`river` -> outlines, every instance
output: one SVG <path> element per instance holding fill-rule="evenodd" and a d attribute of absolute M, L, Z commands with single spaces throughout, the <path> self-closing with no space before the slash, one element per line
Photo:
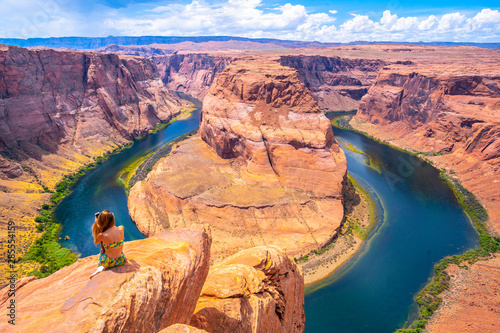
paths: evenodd
<path fill-rule="evenodd" d="M 440 178 L 437 170 L 416 158 L 375 142 L 359 134 L 334 128 L 335 136 L 346 152 L 349 173 L 372 193 L 377 205 L 379 223 L 359 253 L 336 273 L 306 290 L 305 306 L 306 316 L 306 332 L 392 332 L 403 324 L 415 307 L 414 296 L 432 275 L 432 266 L 444 256 L 461 253 L 478 245 L 476 232 L 458 204 L 451 190 Z M 75 186 L 72 193 L 63 200 L 55 211 L 55 220 L 63 225 L 61 236 L 69 235 L 70 239 L 60 243 L 83 256 L 98 254 L 99 248 L 94 245 L 90 228 L 94 221 L 94 213 L 106 209 L 113 211 L 118 225 L 125 225 L 125 241 L 144 238 L 130 218 L 128 211 L 126 191 L 117 182 L 118 175 L 127 165 L 169 141 L 196 128 L 199 122 L 200 111 L 198 108 L 189 119 L 176 121 L 167 128 L 134 144 L 132 148 L 115 155 L 82 178 Z"/>

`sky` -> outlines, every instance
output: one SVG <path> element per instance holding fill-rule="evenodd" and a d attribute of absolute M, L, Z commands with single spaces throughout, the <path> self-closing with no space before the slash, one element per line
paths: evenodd
<path fill-rule="evenodd" d="M 120 36 L 232 36 L 328 42 L 373 41 L 392 41 L 415 42 L 419 41 L 480 42 L 500 42 L 500 1 L 427 0 L 417 1 L 390 0 L 376 1 L 344 0 L 340 1 L 268 0 L 116 0 L 0 0 L 0 38 L 15 38 L 85 36 L 91 37 Z"/>

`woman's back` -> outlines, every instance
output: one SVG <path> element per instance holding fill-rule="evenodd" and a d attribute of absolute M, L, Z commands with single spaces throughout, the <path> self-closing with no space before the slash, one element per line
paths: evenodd
<path fill-rule="evenodd" d="M 100 238 L 103 244 L 107 255 L 111 258 L 115 258 L 119 257 L 122 253 L 123 248 L 124 230 L 124 226 L 115 227 L 117 226 L 113 226 L 100 234 Z"/>

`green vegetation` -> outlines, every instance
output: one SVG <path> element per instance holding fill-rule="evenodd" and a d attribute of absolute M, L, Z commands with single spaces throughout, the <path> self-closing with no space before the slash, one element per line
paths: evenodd
<path fill-rule="evenodd" d="M 447 176 L 445 170 L 442 170 L 440 176 L 452 189 L 460 205 L 475 226 L 479 236 L 480 247 L 470 250 L 463 254 L 444 258 L 434 266 L 435 277 L 417 294 L 416 301 L 419 306 L 420 310 L 418 317 L 411 323 L 407 323 L 405 328 L 401 328 L 395 332 L 400 333 L 416 333 L 423 332 L 428 321 L 432 315 L 438 308 L 442 301 L 440 294 L 449 288 L 450 277 L 446 271 L 447 267 L 452 264 L 458 265 L 461 268 L 468 269 L 470 265 L 480 260 L 487 260 L 491 258 L 493 253 L 500 253 L 500 238 L 491 236 L 486 228 L 485 224 L 488 220 L 488 214 L 475 195 L 465 188 L 458 179 Z M 433 153 L 414 151 L 408 151 L 373 137 L 364 132 L 353 129 L 349 123 L 353 116 L 343 116 L 332 119 L 332 125 L 339 128 L 356 132 L 369 138 L 379 143 L 387 145 L 392 148 L 417 157 L 432 165 L 432 161 L 428 160 L 425 156 L 436 156 L 446 154 L 441 152 Z"/>
<path fill-rule="evenodd" d="M 132 188 L 136 182 L 140 181 L 146 178 L 147 174 L 151 171 L 154 166 L 159 159 L 166 156 L 171 152 L 175 145 L 197 133 L 198 129 L 195 129 L 177 138 L 162 146 L 153 153 L 148 155 L 144 158 L 135 161 L 130 165 L 126 168 L 130 167 L 130 174 L 127 175 L 127 182 L 126 189 Z M 121 183 L 125 185 L 123 181 Z M 126 171 L 124 170 L 122 173 Z"/>
<path fill-rule="evenodd" d="M 394 149 L 407 154 L 418 157 L 426 161 L 427 162 L 431 162 L 428 160 L 421 157 L 425 155 L 429 155 L 429 153 L 422 152 L 414 150 L 410 151 L 393 145 L 385 141 L 381 140 L 366 133 L 355 129 L 349 124 L 353 116 L 349 115 L 350 116 L 342 116 L 332 119 L 331 122 L 333 126 L 342 129 L 351 131 L 362 135 L 369 138 L 374 141 L 381 144 L 386 145 Z"/>
<path fill-rule="evenodd" d="M 117 180 L 118 184 L 122 185 L 128 193 L 130 181 L 133 176 L 134 175 L 136 170 L 148 157 L 152 155 L 152 153 L 149 153 L 149 154 L 139 158 L 135 160 L 122 170 L 119 175 Z"/>
<path fill-rule="evenodd" d="M 81 168 L 76 172 L 66 176 L 56 185 L 56 189 L 51 196 L 51 204 L 43 204 L 39 215 L 34 219 L 37 224 L 37 232 L 43 232 L 40 238 L 35 241 L 20 260 L 22 262 L 34 261 L 41 264 L 40 269 L 32 271 L 29 275 L 34 275 L 39 278 L 47 276 L 63 267 L 71 264 L 76 261 L 77 255 L 68 249 L 62 247 L 58 242 L 61 225 L 54 221 L 54 210 L 64 197 L 71 193 L 71 189 L 82 176 L 105 161 L 111 156 L 131 147 L 132 143 L 118 147 L 104 155 L 96 157 L 93 162 Z"/>
<path fill-rule="evenodd" d="M 364 155 L 364 152 L 357 149 L 356 146 L 355 146 L 351 143 L 346 143 L 348 144 L 344 145 L 344 148 L 350 151 L 360 154 Z"/>
<path fill-rule="evenodd" d="M 351 217 L 352 207 L 347 208 L 348 204 L 344 204 L 344 218 L 341 224 L 343 226 L 338 234 L 327 244 L 322 248 L 318 250 L 314 250 L 298 258 L 294 258 L 295 263 L 307 262 L 310 258 L 310 256 L 323 254 L 334 246 L 339 236 L 346 235 L 354 235 L 362 240 L 366 240 L 369 234 L 374 227 L 377 215 L 375 208 L 375 203 L 368 192 L 348 173 L 347 178 L 346 190 L 344 192 L 344 202 L 351 202 L 350 206 L 360 204 L 359 198 L 358 196 L 357 200 L 353 197 L 357 196 L 356 192 L 364 197 L 369 206 L 369 225 L 365 227 L 357 223 L 357 218 Z"/>
<path fill-rule="evenodd" d="M 375 222 L 377 217 L 376 206 L 374 201 L 368 191 L 364 188 L 348 173 L 347 176 L 354 188 L 360 195 L 364 197 L 369 206 L 369 222 L 368 227 L 364 227 L 354 221 L 350 222 L 347 231 L 347 233 L 351 232 L 362 240 L 366 240 L 371 231 L 376 227 Z"/>

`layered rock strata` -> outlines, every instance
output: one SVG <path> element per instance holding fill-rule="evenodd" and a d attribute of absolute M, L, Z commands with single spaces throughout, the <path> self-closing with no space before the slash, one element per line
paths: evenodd
<path fill-rule="evenodd" d="M 358 114 L 350 123 L 356 128 L 405 148 L 426 153 L 432 161 L 442 168 L 453 170 L 464 186 L 474 193 L 487 209 L 490 216 L 489 229 L 496 234 L 500 235 L 500 209 L 498 204 L 500 194 L 500 72 L 493 67 L 487 68 L 479 68 L 472 72 L 469 67 L 433 66 L 400 66 L 394 65 L 381 70 L 375 84 L 361 102 Z"/>
<path fill-rule="evenodd" d="M 173 90 L 185 92 L 202 100 L 207 93 L 219 73 L 234 60 L 234 56 L 214 55 L 192 53 L 194 54 L 177 54 L 165 56 L 156 56 L 152 57 L 152 61 L 156 64 L 161 74 L 161 77 L 166 87 Z"/>
<path fill-rule="evenodd" d="M 370 87 L 374 82 L 378 72 L 388 62 L 377 59 L 351 59 L 332 56 L 310 55 L 282 55 L 279 60 L 282 65 L 297 69 L 306 87 L 310 90 L 323 111 L 337 111 L 356 110 L 362 97 L 365 95 Z"/>
<path fill-rule="evenodd" d="M 164 232 L 148 239 L 124 243 L 124 251 L 128 260 L 124 265 L 106 270 L 91 279 L 89 277 L 97 267 L 97 256 L 87 257 L 43 279 L 26 278 L 18 282 L 16 289 L 15 305 L 17 313 L 15 329 L 19 332 L 156 332 L 176 323 L 185 324 L 189 323 L 208 272 L 211 238 L 209 233 L 202 228 Z M 7 297 L 8 287 L 0 291 L 1 315 L 6 319 L 11 297 Z M 10 331 L 13 327 L 4 320 L 0 325 L 1 331 Z"/>
<path fill-rule="evenodd" d="M 5 240 L 7 236 L 7 222 L 12 219 L 17 229 L 17 255 L 21 256 L 36 237 L 34 217 L 42 204 L 49 202 L 50 194 L 46 190 L 52 190 L 65 174 L 74 172 L 84 165 L 94 161 L 95 157 L 123 145 L 135 137 L 144 135 L 157 124 L 168 121 L 179 112 L 186 103 L 170 93 L 164 86 L 157 68 L 149 59 L 84 52 L 57 51 L 48 49 L 30 50 L 17 47 L 0 46 L 0 239 Z M 5 260 L 6 242 L 0 242 L 2 247 L 0 251 L 0 260 Z M 0 286 L 3 282 L 2 274 L 8 269 L 0 269 Z M 21 272 L 26 263 L 18 265 Z"/>
<path fill-rule="evenodd" d="M 304 332 L 305 325 L 304 304 L 304 282 L 302 274 L 296 265 L 286 256 L 275 247 L 257 247 L 239 252 L 211 266 L 209 273 L 196 307 L 195 313 L 191 320 L 192 325 L 213 333 L 234 332 L 281 332 L 285 333 Z"/>
<path fill-rule="evenodd" d="M 445 59 L 428 59 L 424 62 L 407 66 L 391 65 L 381 70 L 374 85 L 362 99 L 358 114 L 349 123 L 355 128 L 400 147 L 422 153 L 438 167 L 449 171 L 448 175 L 456 178 L 478 198 L 487 211 L 489 216 L 486 226 L 494 236 L 500 235 L 500 150 L 500 73 L 498 69 L 500 54 L 497 50 L 480 50 L 469 48 L 461 48 L 465 55 L 448 54 Z M 443 306 L 439 308 L 426 329 L 430 332 L 496 332 L 498 320 L 497 305 L 495 298 L 498 275 L 498 258 L 486 262 L 478 261 L 468 271 L 455 266 L 448 269 L 451 279 L 450 290 L 443 293 Z"/>
<path fill-rule="evenodd" d="M 55 141 L 60 144 L 67 144 L 84 153 L 106 146 L 114 140 L 131 139 L 136 136 L 140 136 L 159 123 L 168 121 L 181 107 L 180 100 L 168 92 L 161 82 L 157 68 L 150 60 L 143 58 L 84 52 L 66 52 L 50 50 L 31 50 L 15 47 L 1 47 L 0 55 L 0 149 L 16 148 L 19 142 L 43 143 Z"/>
<path fill-rule="evenodd" d="M 129 203 L 130 214 L 142 232 L 151 235 L 165 229 L 200 223 L 212 224 L 214 239 L 212 254 L 214 260 L 253 246 L 274 244 L 283 247 L 287 254 L 296 255 L 320 248 L 330 241 L 339 229 L 343 214 L 341 199 L 346 168 L 345 156 L 333 137 L 331 126 L 294 69 L 261 59 L 250 61 L 233 63 L 222 72 L 204 100 L 199 137 L 194 137 L 182 143 L 167 157 L 159 161 L 145 180 L 139 182 L 130 190 Z"/>

